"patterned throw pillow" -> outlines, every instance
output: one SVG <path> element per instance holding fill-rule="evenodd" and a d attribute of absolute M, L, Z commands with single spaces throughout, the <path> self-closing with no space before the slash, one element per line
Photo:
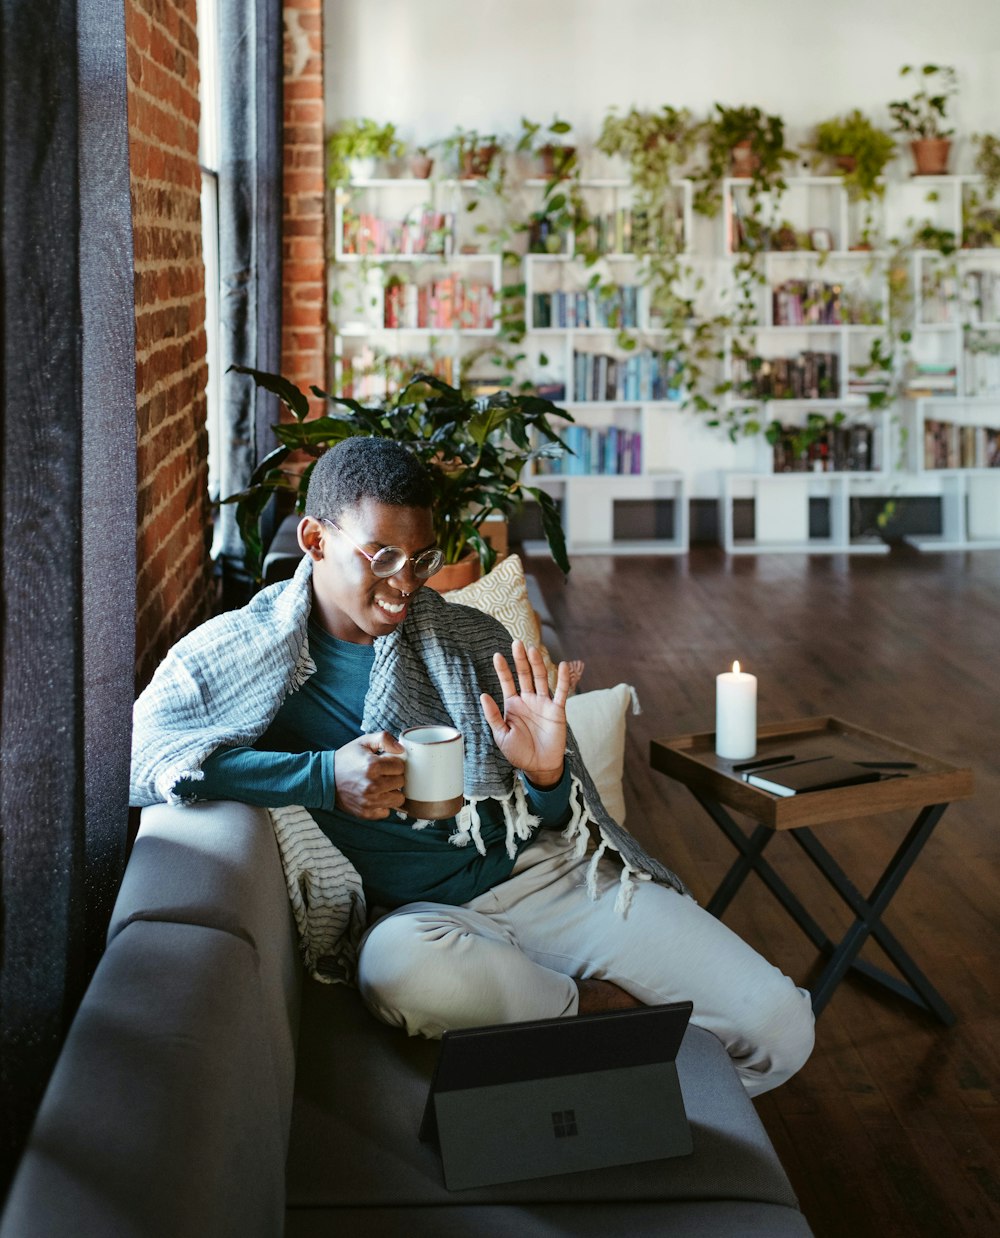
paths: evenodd
<path fill-rule="evenodd" d="M 493 570 L 479 580 L 463 588 L 446 592 L 442 596 L 449 602 L 455 602 L 474 607 L 491 615 L 505 626 L 513 639 L 520 638 L 525 644 L 537 646 L 542 654 L 551 688 L 555 686 L 557 670 L 542 642 L 539 622 L 528 597 L 522 562 L 517 554 L 510 554 L 494 566 Z"/>

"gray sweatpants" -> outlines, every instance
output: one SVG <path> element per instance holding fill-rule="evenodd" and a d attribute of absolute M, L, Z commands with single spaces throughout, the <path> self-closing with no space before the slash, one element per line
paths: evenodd
<path fill-rule="evenodd" d="M 584 882 L 589 857 L 577 858 L 558 832 L 546 831 L 519 856 L 510 878 L 461 907 L 415 902 L 383 915 L 370 926 L 361 944 L 357 979 L 363 999 L 377 1017 L 412 1034 L 435 1038 L 447 1029 L 574 1015 L 579 1002 L 575 979 L 607 979 L 648 1005 L 688 999 L 694 1003 L 692 1022 L 712 1032 L 724 1044 L 748 1092 L 754 1096 L 777 1086 L 801 1068 L 812 1050 L 814 1030 L 809 995 L 692 899 L 649 881 L 639 882 L 625 917 L 614 910 L 622 868 L 613 860 L 600 860 L 597 900 L 590 899 Z"/>

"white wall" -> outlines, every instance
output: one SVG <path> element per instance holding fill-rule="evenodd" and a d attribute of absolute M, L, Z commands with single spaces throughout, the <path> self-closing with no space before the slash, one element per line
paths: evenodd
<path fill-rule="evenodd" d="M 888 101 L 911 93 L 897 73 L 902 63 L 951 63 L 958 68 L 961 92 L 952 112 L 960 134 L 1000 130 L 1000 0 L 325 0 L 327 120 L 362 115 L 396 123 L 404 137 L 432 141 L 458 126 L 516 133 L 522 115 L 546 121 L 556 113 L 572 122 L 582 143 L 595 138 L 609 105 L 655 107 L 667 102 L 705 115 L 714 102 L 758 105 L 782 115 L 793 143 L 815 122 L 857 105 L 884 123 Z"/>

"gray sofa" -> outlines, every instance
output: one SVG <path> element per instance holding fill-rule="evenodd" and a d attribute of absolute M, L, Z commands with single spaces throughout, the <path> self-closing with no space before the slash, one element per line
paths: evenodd
<path fill-rule="evenodd" d="M 460 1192 L 445 1190 L 436 1149 L 418 1141 L 417 1131 L 438 1046 L 380 1025 L 366 1012 L 353 989 L 318 984 L 303 975 L 275 842 L 266 812 L 221 802 L 190 808 L 146 808 L 109 931 L 108 946 L 71 1029 L 0 1223 L 1 1238 L 179 1238 L 191 1234 L 236 1238 L 329 1235 L 560 1235 L 808 1235 L 810 1231 L 773 1149 L 720 1044 L 707 1032 L 689 1028 L 677 1063 L 696 1148 L 690 1157 Z"/>

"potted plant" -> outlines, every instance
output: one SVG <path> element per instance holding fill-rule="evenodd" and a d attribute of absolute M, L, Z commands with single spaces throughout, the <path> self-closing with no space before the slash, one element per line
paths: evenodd
<path fill-rule="evenodd" d="M 394 397 L 368 406 L 349 398 L 333 396 L 312 386 L 312 393 L 335 407 L 326 415 L 306 421 L 309 400 L 301 390 L 282 376 L 233 365 L 233 371 L 250 375 L 258 385 L 278 396 L 294 420 L 274 426 L 280 444 L 255 470 L 246 489 L 223 500 L 236 505 L 237 520 L 244 543 L 248 570 L 259 580 L 263 554 L 260 526 L 262 514 L 273 495 L 290 496 L 297 511 L 303 511 L 312 465 L 302 471 L 282 467 L 294 452 L 317 458 L 324 450 L 351 435 L 385 436 L 405 444 L 431 469 L 435 493 L 433 512 L 436 539 L 449 565 L 466 560 L 488 572 L 497 556 L 482 532 L 483 523 L 492 515 L 511 516 L 529 495 L 539 504 L 544 532 L 554 560 L 565 574 L 570 570 L 559 512 L 551 496 L 521 480 L 525 466 L 533 459 L 560 454 L 567 448 L 549 419 L 573 420 L 569 414 L 541 396 L 503 391 L 484 397 L 472 396 L 427 373 L 416 373 Z"/>
<path fill-rule="evenodd" d="M 462 179 L 494 179 L 502 176 L 502 146 L 498 135 L 490 133 L 480 133 L 474 129 L 465 129 L 460 126 L 451 135 L 441 140 L 440 145 L 445 156 L 452 163 L 455 173 Z"/>
<path fill-rule="evenodd" d="M 944 126 L 949 98 L 956 94 L 958 89 L 955 67 L 925 64 L 920 67 L 905 65 L 900 69 L 900 76 L 907 77 L 912 73 L 919 74 L 921 86 L 910 99 L 896 101 L 889 104 L 889 111 L 895 123 L 895 131 L 908 135 L 917 175 L 938 175 L 947 173 L 953 129 Z"/>
<path fill-rule="evenodd" d="M 751 195 L 755 197 L 768 190 L 783 190 L 785 186 L 782 173 L 783 165 L 795 159 L 795 152 L 785 146 L 783 119 L 777 115 L 765 113 L 756 106 L 729 107 L 716 103 L 715 113 L 706 126 L 706 164 L 697 175 L 700 185 L 694 206 L 703 213 L 713 215 L 718 209 L 718 184 L 725 175 L 750 179 Z"/>
<path fill-rule="evenodd" d="M 819 158 L 832 161 L 842 177 L 849 196 L 853 200 L 870 200 L 884 195 L 884 185 L 880 180 L 886 166 L 895 154 L 895 142 L 888 132 L 879 128 L 857 108 L 845 116 L 832 118 L 817 125 L 813 132 L 809 147 Z"/>
<path fill-rule="evenodd" d="M 395 126 L 391 123 L 381 125 L 368 117 L 340 122 L 327 139 L 327 172 L 329 184 L 333 185 L 350 180 L 366 179 L 374 174 L 378 160 L 392 158 L 402 154 L 403 145 L 396 135 Z"/>
<path fill-rule="evenodd" d="M 628 165 L 631 181 L 641 190 L 656 194 L 667 190 L 673 178 L 678 177 L 693 155 L 702 127 L 693 121 L 688 109 L 666 105 L 655 111 L 632 108 L 624 115 L 618 115 L 614 109 L 606 116 L 596 146 L 602 153 L 623 158 Z"/>
<path fill-rule="evenodd" d="M 572 125 L 556 117 L 548 126 L 522 118 L 522 132 L 514 148 L 516 153 L 528 153 L 537 157 L 544 184 L 540 203 L 515 229 L 519 231 L 527 231 L 529 236 L 529 252 L 554 254 L 565 252 L 569 235 L 578 236 L 590 222 L 579 186 L 579 165 L 576 146 L 563 140 L 572 133 Z"/>
<path fill-rule="evenodd" d="M 416 179 L 428 179 L 433 169 L 434 161 L 430 153 L 430 145 L 425 146 L 417 146 L 410 154 L 408 168 L 411 176 Z"/>
<path fill-rule="evenodd" d="M 556 117 L 547 127 L 522 117 L 522 132 L 515 147 L 516 152 L 534 154 L 539 160 L 543 177 L 549 180 L 562 178 L 569 175 L 576 165 L 576 146 L 562 140 L 573 130 L 571 124 Z"/>

